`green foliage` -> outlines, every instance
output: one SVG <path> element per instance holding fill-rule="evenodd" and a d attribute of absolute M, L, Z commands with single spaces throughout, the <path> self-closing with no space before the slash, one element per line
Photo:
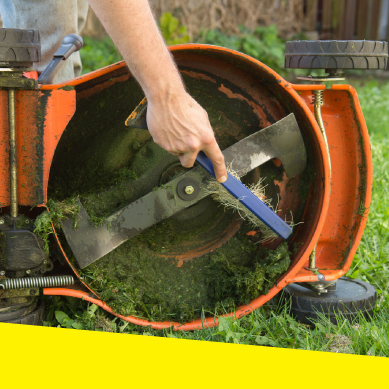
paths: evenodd
<path fill-rule="evenodd" d="M 84 74 L 93 71 L 120 61 L 123 59 L 121 55 L 109 36 L 106 36 L 101 40 L 89 37 L 83 37 L 84 42 L 84 46 L 80 52 L 83 68 L 82 73 Z M 168 45 L 180 44 L 189 42 L 189 37 L 186 26 L 180 25 L 178 20 L 176 17 L 172 16 L 170 12 L 166 12 L 159 18 L 159 26 L 162 34 Z"/>
<path fill-rule="evenodd" d="M 240 29 L 242 34 L 240 36 L 234 35 L 228 35 L 216 29 L 214 30 L 209 30 L 203 33 L 203 37 L 199 39 L 201 43 L 211 44 L 221 46 L 242 52 L 259 60 L 277 72 L 285 73 L 283 69 L 284 63 L 284 53 L 285 41 L 279 37 L 275 24 L 268 27 L 258 27 L 252 32 L 242 27 Z"/>
<path fill-rule="evenodd" d="M 107 36 L 100 40 L 89 37 L 83 37 L 84 43 L 84 47 L 80 51 L 81 58 L 83 67 L 82 73 L 84 74 L 93 71 L 120 61 L 123 60 L 119 52 L 116 47 L 113 43 L 109 36 Z"/>
<path fill-rule="evenodd" d="M 171 45 L 187 43 L 189 42 L 189 36 L 187 32 L 187 27 L 179 24 L 179 20 L 176 17 L 172 16 L 170 12 L 165 12 L 167 13 L 162 14 L 159 20 L 159 27 L 164 38 L 167 44 L 167 45 Z"/>
<path fill-rule="evenodd" d="M 228 35 L 216 29 L 204 31 L 197 41 L 203 43 L 221 46 L 242 52 L 259 60 L 277 72 L 284 75 L 292 71 L 284 69 L 284 53 L 285 41 L 278 36 L 278 32 L 275 24 L 268 27 L 257 27 L 254 31 L 250 31 L 241 26 L 241 35 Z M 83 65 L 83 74 L 92 71 L 122 60 L 122 57 L 108 35 L 100 40 L 87 37 L 84 38 L 84 46 L 80 53 Z M 178 19 L 169 12 L 162 14 L 159 20 L 159 27 L 165 40 L 168 45 L 180 44 L 189 42 L 189 37 L 186 26 L 180 24 Z M 307 73 L 301 70 L 296 72 L 298 73 Z"/>
<path fill-rule="evenodd" d="M 45 321 L 43 322 L 44 326 L 51 326 L 69 328 L 82 329 L 86 329 L 84 325 L 78 321 L 77 321 L 79 317 L 81 317 L 87 308 L 86 303 L 81 300 L 69 297 L 51 296 L 43 296 L 44 302 L 46 307 L 45 314 Z"/>

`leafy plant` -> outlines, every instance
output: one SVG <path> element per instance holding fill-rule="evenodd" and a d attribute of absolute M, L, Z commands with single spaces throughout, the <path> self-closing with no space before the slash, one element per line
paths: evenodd
<path fill-rule="evenodd" d="M 217 29 L 204 32 L 202 38 L 199 39 L 203 43 L 211 44 L 225 47 L 239 51 L 251 56 L 259 60 L 278 72 L 284 72 L 283 68 L 284 60 L 284 53 L 285 41 L 279 37 L 275 24 L 268 27 L 258 27 L 252 32 L 240 26 L 241 36 L 233 35 L 227 35 Z"/>
<path fill-rule="evenodd" d="M 107 36 L 100 40 L 91 38 L 87 36 L 83 38 L 84 42 L 84 47 L 80 50 L 80 54 L 82 62 L 83 67 L 82 72 L 84 74 L 101 68 L 122 60 L 122 57 L 114 44 L 109 36 Z"/>
<path fill-rule="evenodd" d="M 122 60 L 122 56 L 108 35 L 101 39 L 95 39 L 87 36 L 83 38 L 84 42 L 84 46 L 80 52 L 83 67 L 82 72 L 84 74 L 93 71 L 120 61 Z M 159 26 L 162 34 L 168 45 L 180 44 L 189 42 L 189 36 L 187 32 L 187 27 L 179 24 L 179 20 L 168 12 L 162 14 L 159 20 Z"/>
<path fill-rule="evenodd" d="M 167 13 L 162 14 L 159 20 L 159 26 L 162 34 L 167 44 L 170 45 L 180 44 L 189 42 L 189 36 L 187 32 L 187 27 L 179 24 L 179 20 L 175 17 L 169 12 L 165 12 Z"/>

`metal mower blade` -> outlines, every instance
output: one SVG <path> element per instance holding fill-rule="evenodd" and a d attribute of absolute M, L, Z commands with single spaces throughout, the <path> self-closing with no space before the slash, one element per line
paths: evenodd
<path fill-rule="evenodd" d="M 154 191 L 144 196 L 108 217 L 102 225 L 96 227 L 90 223 L 87 212 L 80 203 L 80 213 L 78 217 L 77 229 L 73 229 L 73 220 L 69 219 L 61 222 L 65 236 L 80 267 L 84 268 L 111 251 L 127 240 L 155 224 L 196 203 L 207 195 L 201 188 L 202 179 L 212 176 L 201 167 L 197 166 Z M 223 151 L 226 164 L 234 169 L 240 177 L 269 160 L 278 157 L 282 162 L 286 174 L 291 177 L 302 172 L 306 165 L 306 152 L 301 134 L 293 114 L 272 125 L 249 136 Z M 228 178 L 227 182 L 230 188 L 226 188 L 255 214 L 263 215 L 260 219 L 283 238 L 287 237 L 291 232 L 290 227 L 237 180 Z M 193 200 L 183 200 L 176 195 L 178 184 L 187 178 L 191 178 L 199 183 L 200 191 Z M 247 190 L 244 195 L 246 199 L 252 199 L 245 202 L 240 199 L 243 189 Z M 234 180 L 238 182 L 240 186 L 232 188 L 231 184 Z"/>

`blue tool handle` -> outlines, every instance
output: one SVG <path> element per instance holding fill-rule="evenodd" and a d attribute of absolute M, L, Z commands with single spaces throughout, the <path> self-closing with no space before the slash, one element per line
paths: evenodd
<path fill-rule="evenodd" d="M 227 172 L 228 176 L 226 181 L 222 185 L 247 208 L 267 226 L 278 235 L 284 239 L 288 238 L 292 231 L 292 228 L 273 211 L 267 206 L 246 187 L 242 183 L 229 173 Z M 196 159 L 197 162 L 210 174 L 215 177 L 214 169 L 211 162 L 204 152 L 200 151 Z"/>

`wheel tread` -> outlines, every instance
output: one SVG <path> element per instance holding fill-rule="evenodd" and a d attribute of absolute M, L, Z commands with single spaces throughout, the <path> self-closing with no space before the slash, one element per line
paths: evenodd
<path fill-rule="evenodd" d="M 44 313 L 44 305 L 41 301 L 37 308 L 32 312 L 20 318 L 15 319 L 6 321 L 4 322 L 7 323 L 19 324 L 30 325 L 41 326 L 43 325 Z"/>
<path fill-rule="evenodd" d="M 388 61 L 388 43 L 379 41 L 353 41 L 320 40 L 316 41 L 290 41 L 286 43 L 285 54 L 285 68 L 291 68 L 320 69 L 385 69 Z"/>
<path fill-rule="evenodd" d="M 38 30 L 28 30 L 5 28 L 0 28 L 0 62 L 9 63 L 10 66 L 31 66 L 33 62 L 41 62 L 41 56 L 40 35 Z"/>
<path fill-rule="evenodd" d="M 332 323 L 336 324 L 336 315 L 341 315 L 351 320 L 356 318 L 360 315 L 364 315 L 367 319 L 373 315 L 376 302 L 377 294 L 375 288 L 371 285 L 365 282 L 358 280 L 353 280 L 343 277 L 339 280 L 350 282 L 352 287 L 357 288 L 358 286 L 363 288 L 364 292 L 357 295 L 352 298 L 348 297 L 340 300 L 331 299 L 331 295 L 323 295 L 320 297 L 307 289 L 307 292 L 301 293 L 293 285 L 288 286 L 284 289 L 285 297 L 291 300 L 291 314 L 299 321 L 308 324 L 312 324 L 312 320 L 318 319 L 317 311 L 322 312 L 330 319 Z"/>

